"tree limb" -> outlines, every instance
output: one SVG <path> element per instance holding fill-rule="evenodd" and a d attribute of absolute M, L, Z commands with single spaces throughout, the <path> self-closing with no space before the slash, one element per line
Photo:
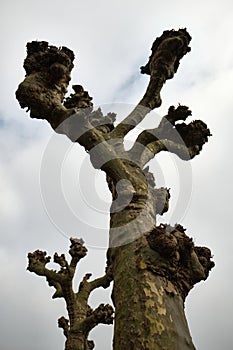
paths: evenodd
<path fill-rule="evenodd" d="M 170 107 L 167 115 L 163 117 L 158 127 L 156 128 L 142 131 L 137 138 L 133 147 L 128 152 L 130 156 L 137 160 L 139 164 L 144 165 L 158 153 L 161 151 L 168 151 L 177 154 L 181 159 L 186 160 L 192 159 L 194 157 L 199 154 L 203 146 L 208 140 L 208 138 L 211 134 L 205 123 L 200 120 L 195 120 L 188 124 L 184 123 L 176 123 L 182 120 L 184 121 L 192 114 L 188 107 L 180 105 L 176 108 L 173 106 Z"/>
<path fill-rule="evenodd" d="M 110 283 L 113 279 L 113 277 L 110 271 L 112 269 L 108 268 L 106 274 L 103 276 L 96 279 L 92 281 L 88 281 L 91 276 L 90 272 L 85 275 L 80 283 L 78 292 L 76 294 L 78 300 L 82 300 L 84 303 L 84 301 L 87 303 L 91 292 L 95 289 L 100 287 L 107 288 L 110 286 Z"/>
<path fill-rule="evenodd" d="M 27 56 L 24 62 L 24 66 L 26 73 L 24 81 L 17 87 L 16 96 L 22 108 L 28 108 L 31 118 L 46 119 L 54 130 L 58 133 L 64 134 L 71 139 L 75 143 L 81 136 L 80 143 L 88 150 L 96 144 L 104 140 L 102 134 L 112 130 L 115 116 L 112 112 L 105 117 L 100 110 L 92 113 L 92 97 L 85 91 L 81 85 L 73 85 L 74 93 L 65 99 L 65 96 L 70 79 L 70 74 L 73 67 L 74 54 L 71 50 L 65 47 L 58 48 L 51 46 L 45 41 L 40 42 L 34 41 L 27 44 Z M 92 142 L 86 143 L 88 137 Z M 95 121 L 98 113 L 98 123 Z"/>
<path fill-rule="evenodd" d="M 70 254 L 72 258 L 70 264 L 69 263 L 70 272 L 72 276 L 73 277 L 77 264 L 82 258 L 86 256 L 87 252 L 87 250 L 85 246 L 84 245 L 84 241 L 81 239 L 74 238 L 70 238 L 71 245 L 70 246 L 69 254 Z"/>
<path fill-rule="evenodd" d="M 157 154 L 162 151 L 167 151 L 175 154 L 180 158 L 183 160 L 189 160 L 193 158 L 200 153 L 201 148 L 197 145 L 191 146 L 187 148 L 184 144 L 180 144 L 169 140 L 164 139 L 166 140 L 159 140 L 148 144 L 141 156 L 141 164 L 145 165 L 148 161 L 152 159 Z"/>
<path fill-rule="evenodd" d="M 94 280 L 89 282 L 88 280 L 91 276 L 91 274 L 86 274 L 83 279 L 79 286 L 79 293 L 83 292 L 84 290 L 89 292 L 87 293 L 89 293 L 95 289 L 100 287 L 107 288 L 109 287 L 110 283 L 112 280 L 112 276 L 108 274 L 105 274 L 105 275 Z"/>
<path fill-rule="evenodd" d="M 174 75 L 178 68 L 180 60 L 185 54 L 191 50 L 188 45 L 191 40 L 191 37 L 185 29 L 179 29 L 178 31 L 172 30 L 168 31 L 164 31 L 162 35 L 156 39 L 152 46 L 152 53 L 147 64 L 143 67 L 141 67 L 141 73 L 150 75 L 150 81 L 144 96 L 132 112 L 119 124 L 115 128 L 111 133 L 111 137 L 114 138 L 118 137 L 122 138 L 131 130 L 142 121 L 145 116 L 153 109 L 160 106 L 162 101 L 161 102 L 160 92 L 166 80 L 173 78 Z"/>
<path fill-rule="evenodd" d="M 95 289 L 101 287 L 106 288 L 109 286 L 112 279 L 111 269 L 108 267 L 105 275 L 90 282 L 88 280 L 92 274 L 86 274 L 80 284 L 78 293 L 74 293 L 72 285 L 74 275 L 77 264 L 86 254 L 87 250 L 82 239 L 74 238 L 70 238 L 71 245 L 70 246 L 69 253 L 71 256 L 70 264 L 66 259 L 64 254 L 59 255 L 55 252 L 54 257 L 54 262 L 61 266 L 59 271 L 50 270 L 45 267 L 47 263 L 49 263 L 51 258 L 46 253 L 39 250 L 28 254 L 28 259 L 29 261 L 27 269 L 31 272 L 33 272 L 40 276 L 45 276 L 49 285 L 55 287 L 56 290 L 52 298 L 64 298 L 68 312 L 69 320 L 62 317 L 58 320 L 58 327 L 63 329 L 64 335 L 67 337 L 65 350 L 82 349 L 86 349 L 87 345 L 91 350 L 94 346 L 93 342 L 87 340 L 88 334 L 90 330 L 100 323 L 110 324 L 114 321 L 112 315 L 114 311 L 110 305 L 101 304 L 98 308 L 93 311 L 88 304 L 88 299 L 91 292 Z"/>
<path fill-rule="evenodd" d="M 58 321 L 58 327 L 63 329 L 63 332 L 66 338 L 68 338 L 70 328 L 69 327 L 69 320 L 67 319 L 63 316 L 59 318 Z"/>
<path fill-rule="evenodd" d="M 104 324 L 112 324 L 113 322 L 113 316 L 114 311 L 111 305 L 107 304 L 106 305 L 102 304 L 100 304 L 95 310 L 91 311 L 90 315 L 83 321 L 82 326 L 83 330 L 88 333 L 89 332 L 97 325 L 101 323 Z"/>
<path fill-rule="evenodd" d="M 53 270 L 48 269 L 44 266 L 49 262 L 50 262 L 51 257 L 46 257 L 47 253 L 39 250 L 34 251 L 36 252 L 30 253 L 29 252 L 28 257 L 29 263 L 27 269 L 28 270 L 35 273 L 40 276 L 44 276 L 46 277 L 48 281 L 52 280 L 55 282 L 62 283 L 64 280 L 64 275 L 60 273 L 60 274 Z"/>

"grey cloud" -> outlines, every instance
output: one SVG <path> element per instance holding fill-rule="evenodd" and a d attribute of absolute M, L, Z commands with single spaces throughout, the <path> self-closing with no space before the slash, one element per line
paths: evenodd
<path fill-rule="evenodd" d="M 78 226 L 75 218 L 69 227 L 63 219 L 64 236 L 48 218 L 42 203 L 39 181 L 43 153 L 52 134 L 50 127 L 43 121 L 30 120 L 24 111 L 20 111 L 13 93 L 25 74 L 22 67 L 27 40 L 46 40 L 58 46 L 65 45 L 75 51 L 76 57 L 72 78 L 72 83 L 81 83 L 93 95 L 96 105 L 117 101 L 136 104 L 144 92 L 147 78 L 139 75 L 139 67 L 145 63 L 149 55 L 152 42 L 164 30 L 170 28 L 187 27 L 193 37 L 191 53 L 184 58 L 174 79 L 167 82 L 162 93 L 163 105 L 157 111 L 158 115 L 164 115 L 171 104 L 184 103 L 193 109 L 193 119 L 202 119 L 210 126 L 213 136 L 200 155 L 192 161 L 193 181 L 192 198 L 186 214 L 182 221 L 197 244 L 209 246 L 213 251 L 216 267 L 207 281 L 196 286 L 188 298 L 186 308 L 191 331 L 198 350 L 214 349 L 230 350 L 233 341 L 231 316 L 233 312 L 231 269 L 232 263 L 231 206 L 233 168 L 231 163 L 232 97 L 233 74 L 231 37 L 232 33 L 232 2 L 225 0 L 221 2 L 206 1 L 201 3 L 183 1 L 175 2 L 141 1 L 111 2 L 102 0 L 96 5 L 90 1 L 71 1 L 67 6 L 61 1 L 42 1 L 33 3 L 27 0 L 18 2 L 10 1 L 3 3 L 1 24 L 2 44 L 0 73 L 1 77 L 1 120 L 0 126 L 1 162 L 1 225 L 0 272 L 3 283 L 0 293 L 2 312 L 0 318 L 1 347 L 7 350 L 30 349 L 63 349 L 64 337 L 56 324 L 57 318 L 65 312 L 63 303 L 50 300 L 52 293 L 43 279 L 26 272 L 26 253 L 39 248 L 47 251 L 51 255 L 54 251 L 67 252 L 69 234 L 83 235 L 86 226 Z M 83 166 L 84 152 L 79 150 L 74 155 L 78 161 L 72 158 L 64 164 L 64 190 L 70 205 L 83 220 L 89 222 L 90 216 L 78 194 L 74 193 L 76 186 L 76 172 L 87 169 Z M 104 272 L 105 250 L 90 249 L 88 257 L 80 264 L 76 284 L 87 271 L 98 277 Z M 102 326 L 92 332 L 96 342 L 96 349 L 109 349 L 112 335 L 110 327 Z M 92 305 L 110 300 L 109 292 L 100 292 L 91 298 Z M 107 216 L 95 213 L 93 225 L 108 227 Z M 108 197 L 100 198 L 95 193 L 96 207 L 106 210 Z M 154 127 L 158 121 L 151 113 L 141 126 Z M 173 189 L 172 196 L 176 197 L 177 183 L 171 177 L 166 180 Z M 98 185 L 101 190 L 105 188 L 104 178 L 100 177 Z M 102 242 L 107 243 L 107 230 Z M 162 180 L 162 175 L 158 174 L 158 181 Z M 97 235 L 95 243 L 100 243 Z M 151 167 L 157 170 L 154 162 Z"/>

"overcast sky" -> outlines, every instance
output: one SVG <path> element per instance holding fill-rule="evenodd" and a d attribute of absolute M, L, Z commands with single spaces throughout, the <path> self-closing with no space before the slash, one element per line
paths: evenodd
<path fill-rule="evenodd" d="M 233 66 L 233 4 L 231 0 L 213 1 L 124 0 L 116 1 L 99 0 L 95 1 L 50 1 L 9 0 L 1 2 L 1 42 L 0 169 L 1 212 L 0 271 L 1 286 L 0 291 L 0 334 L 1 350 L 16 350 L 63 349 L 65 340 L 61 330 L 57 328 L 57 319 L 66 313 L 62 300 L 52 300 L 53 289 L 46 286 L 45 280 L 26 271 L 27 253 L 39 249 L 46 250 L 49 254 L 67 252 L 70 236 L 84 237 L 88 244 L 90 254 L 80 263 L 76 285 L 86 272 L 92 272 L 95 277 L 100 276 L 104 271 L 110 198 L 103 174 L 93 170 L 83 149 L 78 145 L 73 146 L 62 136 L 56 136 L 45 121 L 31 120 L 24 110 L 20 109 L 14 94 L 17 86 L 24 78 L 23 61 L 26 54 L 26 42 L 34 40 L 45 40 L 54 45 L 68 47 L 74 51 L 76 57 L 72 77 L 72 83 L 82 84 L 94 98 L 94 104 L 109 109 L 109 105 L 121 115 L 139 100 L 146 88 L 148 77 L 139 74 L 139 67 L 147 62 L 152 42 L 167 29 L 186 27 L 193 38 L 191 42 L 192 51 L 182 59 L 181 64 L 175 77 L 166 83 L 162 92 L 163 103 L 154 116 L 148 116 L 142 126 L 152 128 L 171 105 L 181 103 L 189 106 L 193 113 L 193 119 L 201 119 L 207 123 L 213 135 L 199 156 L 184 166 L 175 156 L 162 155 L 151 163 L 158 185 L 165 185 L 172 188 L 171 212 L 161 219 L 173 223 L 178 221 L 188 228 L 187 233 L 194 238 L 196 244 L 211 248 L 216 265 L 207 281 L 195 286 L 186 300 L 186 312 L 193 340 L 198 350 L 231 350 L 233 342 L 232 320 L 233 308 L 232 248 L 233 242 L 231 228 L 232 208 L 232 179 L 233 173 L 231 156 Z M 92 333 L 97 350 L 111 350 L 111 326 L 101 326 Z M 103 302 L 108 302 L 110 291 L 97 290 L 91 297 L 90 303 L 94 307 Z M 53 154 L 63 154 L 61 169 L 52 168 Z M 51 189 L 59 184 L 59 195 Z"/>

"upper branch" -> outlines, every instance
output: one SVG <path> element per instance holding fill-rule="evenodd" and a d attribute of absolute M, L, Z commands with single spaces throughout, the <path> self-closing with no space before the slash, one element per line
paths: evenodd
<path fill-rule="evenodd" d="M 148 87 L 144 96 L 137 106 L 123 122 L 114 127 L 115 113 L 109 113 L 105 117 L 99 108 L 96 112 L 92 110 L 92 99 L 87 92 L 79 85 L 73 85 L 74 93 L 65 99 L 65 96 L 70 79 L 70 74 L 73 67 L 74 53 L 66 47 L 57 48 L 49 45 L 45 41 L 40 42 L 34 41 L 27 44 L 27 56 L 24 63 L 26 74 L 24 81 L 20 84 L 16 92 L 16 96 L 22 108 L 28 107 L 31 118 L 46 119 L 57 133 L 62 133 L 66 135 L 73 141 L 78 142 L 89 151 L 99 144 L 104 145 L 104 159 L 107 153 L 112 155 L 114 146 L 109 144 L 110 139 L 121 139 L 144 118 L 149 111 L 161 104 L 160 91 L 166 80 L 172 78 L 178 67 L 180 59 L 190 50 L 189 45 L 191 38 L 185 29 L 181 29 L 177 31 L 173 30 L 164 32 L 161 37 L 157 38 L 152 47 L 152 53 L 146 66 L 141 68 L 142 73 L 150 74 L 150 81 Z M 123 151 L 123 144 L 119 141 L 117 147 Z"/>
<path fill-rule="evenodd" d="M 78 141 L 88 150 L 98 143 L 104 141 L 103 134 L 112 130 L 115 117 L 114 113 L 110 113 L 104 117 L 100 110 L 92 112 L 92 97 L 79 85 L 73 85 L 74 93 L 65 99 L 65 97 L 70 79 L 70 75 L 73 65 L 74 55 L 72 51 L 65 47 L 58 48 L 54 46 L 49 46 L 47 42 L 43 41 L 41 42 L 33 41 L 27 44 L 27 56 L 24 62 L 24 67 L 26 72 L 26 76 L 24 80 L 19 86 L 16 92 L 16 96 L 22 108 L 28 108 L 31 118 L 46 119 L 55 131 L 66 135 L 74 142 Z"/>
<path fill-rule="evenodd" d="M 46 264 L 50 261 L 51 257 L 50 256 L 46 256 L 47 254 L 48 253 L 37 250 L 36 251 L 32 253 L 28 253 L 28 261 L 29 261 L 27 269 L 28 270 L 35 273 L 40 276 L 44 276 L 48 279 L 52 279 L 56 282 L 60 282 L 59 283 L 63 281 L 63 276 L 55 271 L 46 268 Z"/>
<path fill-rule="evenodd" d="M 54 262 L 61 266 L 59 272 L 46 268 L 46 264 L 49 263 L 51 258 L 46 256 L 48 253 L 37 250 L 33 253 L 29 253 L 28 256 L 29 263 L 27 269 L 31 272 L 33 272 L 40 276 L 45 276 L 48 282 L 49 286 L 55 287 L 56 291 L 52 298 L 64 297 L 63 288 L 68 284 L 71 289 L 70 283 L 72 281 L 78 261 L 86 255 L 87 250 L 83 244 L 84 243 L 82 239 L 78 239 L 70 238 L 71 244 L 69 252 L 72 258 L 70 264 L 67 261 L 64 254 L 58 255 L 56 252 L 54 255 Z"/>
<path fill-rule="evenodd" d="M 178 68 L 181 58 L 192 49 L 188 46 L 191 40 L 191 37 L 185 29 L 179 29 L 178 31 L 172 30 L 164 31 L 162 35 L 156 39 L 152 46 L 152 53 L 147 64 L 143 67 L 141 67 L 141 72 L 150 75 L 150 80 L 146 91 L 142 99 L 131 113 L 119 124 L 116 127 L 112 132 L 112 137 L 123 137 L 132 129 L 141 122 L 146 115 L 153 109 L 160 106 L 162 101 L 160 95 L 161 90 L 166 80 L 173 78 L 174 75 Z"/>
<path fill-rule="evenodd" d="M 26 76 L 24 80 L 19 86 L 16 92 L 16 96 L 22 108 L 29 108 L 31 118 L 46 119 L 54 129 L 63 121 L 79 109 L 92 107 L 91 98 L 81 87 L 74 86 L 75 93 L 64 104 L 63 102 L 70 79 L 70 74 L 73 67 L 74 54 L 71 50 L 65 47 L 57 48 L 54 46 L 49 46 L 47 42 L 43 41 L 41 42 L 33 41 L 27 44 L 27 56 L 24 62 L 24 67 L 26 72 Z"/>
<path fill-rule="evenodd" d="M 81 259 L 86 256 L 87 251 L 86 247 L 82 244 L 84 244 L 84 241 L 81 239 L 74 238 L 70 238 L 71 244 L 69 252 L 72 258 L 70 263 L 69 265 L 70 273 L 72 274 L 72 278 L 73 277 L 77 264 L 80 260 Z"/>
<path fill-rule="evenodd" d="M 158 153 L 161 151 L 168 151 L 175 154 L 184 160 L 189 160 L 199 154 L 204 144 L 208 141 L 208 137 L 211 136 L 210 131 L 205 123 L 200 120 L 195 120 L 188 124 L 184 123 L 176 123 L 180 121 L 184 121 L 192 114 L 188 107 L 180 105 L 176 108 L 173 106 L 170 107 L 167 115 L 163 117 L 158 127 L 153 129 L 144 130 L 138 137 L 133 147 L 129 152 L 140 164 L 144 165 Z"/>

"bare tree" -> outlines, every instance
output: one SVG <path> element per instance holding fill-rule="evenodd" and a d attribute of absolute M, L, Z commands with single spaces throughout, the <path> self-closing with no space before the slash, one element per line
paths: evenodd
<path fill-rule="evenodd" d="M 199 154 L 210 133 L 205 123 L 199 120 L 184 122 L 192 114 L 188 107 L 180 105 L 176 108 L 171 106 L 156 128 L 142 131 L 137 138 L 130 150 L 124 150 L 124 139 L 128 132 L 137 126 L 150 111 L 161 105 L 160 92 L 166 80 L 173 78 L 178 68 L 181 58 L 190 51 L 189 45 L 191 38 L 186 29 L 164 31 L 154 42 L 151 55 L 147 64 L 141 68 L 141 72 L 150 76 L 149 84 L 144 95 L 138 104 L 124 120 L 115 126 L 115 113 L 102 114 L 101 109 L 93 110 L 92 99 L 82 86 L 78 85 L 73 86 L 74 93 L 65 98 L 75 55 L 66 47 L 57 48 L 45 42 L 32 42 L 27 44 L 27 56 L 24 63 L 26 74 L 24 81 L 19 85 L 16 96 L 22 108 L 27 107 L 32 118 L 46 119 L 57 133 L 64 134 L 73 142 L 78 142 L 89 153 L 92 166 L 105 172 L 108 186 L 112 194 L 112 202 L 110 214 L 109 248 L 107 254 L 106 275 L 90 282 L 90 274 L 86 274 L 81 283 L 78 292 L 74 292 L 72 282 L 78 261 L 85 256 L 87 251 L 81 239 L 71 238 L 70 254 L 72 259 L 69 263 L 64 255 L 58 256 L 55 252 L 54 261 L 60 265 L 60 271 L 49 270 L 46 266 L 50 259 L 45 252 L 37 251 L 28 255 L 29 261 L 28 270 L 46 278 L 49 285 L 55 287 L 56 291 L 52 298 L 61 297 L 65 299 L 69 319 L 59 318 L 59 327 L 63 328 L 66 339 L 65 350 L 84 349 L 93 349 L 94 343 L 87 340 L 89 331 L 99 323 L 113 323 L 113 310 L 111 306 L 101 304 L 96 310 L 92 310 L 88 304 L 88 297 L 92 290 L 99 287 L 107 288 L 113 279 L 112 299 L 115 308 L 114 337 L 113 346 L 114 350 L 131 349 L 137 350 L 168 349 L 178 350 L 194 349 L 184 312 L 185 299 L 194 284 L 207 278 L 210 270 L 215 265 L 211 260 L 211 253 L 208 248 L 195 246 L 192 239 L 187 236 L 183 225 L 177 224 L 173 227 L 167 224 L 156 225 L 156 216 L 161 215 L 168 210 L 170 194 L 167 188 L 156 188 L 153 175 L 146 164 L 161 151 L 173 152 L 186 162 Z"/>

